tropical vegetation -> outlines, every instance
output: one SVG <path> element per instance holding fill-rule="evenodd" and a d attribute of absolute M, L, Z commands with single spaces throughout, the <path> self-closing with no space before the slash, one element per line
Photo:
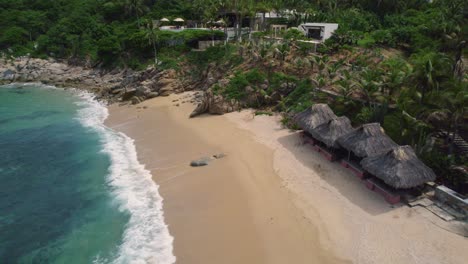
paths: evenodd
<path fill-rule="evenodd" d="M 230 100 L 261 109 L 259 113 L 278 111 L 285 114 L 285 124 L 289 116 L 317 102 L 328 102 L 337 114 L 346 114 L 356 124 L 379 122 L 396 142 L 413 146 L 419 156 L 439 175 L 439 179 L 459 190 L 468 185 L 467 177 L 460 168 L 467 165 L 467 156 L 454 145 L 458 139 L 468 139 L 468 98 L 467 75 L 464 65 L 468 32 L 468 3 L 462 0 L 204 0 L 0 0 L 0 52 L 9 57 L 27 55 L 38 57 L 51 57 L 102 68 L 116 67 L 142 69 L 150 65 L 166 69 L 176 69 L 184 79 L 199 83 L 213 69 L 223 72 L 208 88 Z M 237 26 L 235 42 L 201 51 L 192 51 L 193 43 L 198 40 L 225 39 L 223 30 L 192 30 L 173 32 L 158 30 L 159 20 L 164 17 L 171 19 L 178 17 L 208 25 L 213 21 L 221 20 L 231 26 Z M 286 24 L 293 28 L 304 22 L 336 22 L 340 25 L 333 37 L 317 48 L 303 41 L 299 31 L 293 29 L 283 33 L 281 42 L 269 41 L 269 24 Z M 263 18 L 258 32 L 242 35 L 242 26 L 254 29 L 254 18 Z M 269 11 L 281 14 L 280 18 L 264 19 Z"/>

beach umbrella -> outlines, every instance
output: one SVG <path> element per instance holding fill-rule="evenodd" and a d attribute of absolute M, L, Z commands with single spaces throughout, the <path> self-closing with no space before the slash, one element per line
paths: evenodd
<path fill-rule="evenodd" d="M 169 22 L 170 20 L 166 18 L 163 18 L 159 21 L 164 22 Z"/>
<path fill-rule="evenodd" d="M 215 23 L 223 25 L 225 24 L 225 21 L 222 19 L 219 20 L 215 22 Z"/>
<path fill-rule="evenodd" d="M 367 171 L 391 186 L 398 189 L 403 188 L 410 188 L 421 185 L 426 182 L 433 181 L 435 180 L 436 176 L 433 171 L 418 159 L 413 149 L 409 146 L 397 146 L 386 152 L 381 153 L 381 154 L 365 158 L 361 162 L 362 167 Z"/>
<path fill-rule="evenodd" d="M 184 22 L 184 19 L 180 18 L 177 18 L 172 21 L 176 22 Z"/>
<path fill-rule="evenodd" d="M 356 129 L 355 129 L 341 137 L 337 140 L 340 145 L 347 150 L 354 153 L 357 157 L 363 158 L 379 154 L 386 151 L 398 146 L 395 142 L 388 137 L 379 123 L 368 123 L 370 124 L 365 124 Z"/>

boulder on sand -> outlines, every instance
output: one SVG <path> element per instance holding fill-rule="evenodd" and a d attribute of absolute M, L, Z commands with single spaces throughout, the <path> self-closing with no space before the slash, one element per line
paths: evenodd
<path fill-rule="evenodd" d="M 190 118 L 206 113 L 221 115 L 225 113 L 231 112 L 239 108 L 235 102 L 229 102 L 224 99 L 222 95 L 215 95 L 211 90 L 207 90 L 201 101 L 190 115 Z"/>
<path fill-rule="evenodd" d="M 129 100 L 130 99 L 136 94 L 137 90 L 134 88 L 130 89 L 126 89 L 122 96 L 122 100 L 125 101 Z"/>
<path fill-rule="evenodd" d="M 212 158 L 205 157 L 200 159 L 192 161 L 191 160 L 190 166 L 195 167 L 205 166 L 208 165 L 208 164 L 211 159 Z"/>

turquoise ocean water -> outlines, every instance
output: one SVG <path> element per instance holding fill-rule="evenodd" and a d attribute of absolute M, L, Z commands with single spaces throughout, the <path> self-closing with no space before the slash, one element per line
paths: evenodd
<path fill-rule="evenodd" d="M 138 162 L 133 140 L 104 126 L 103 122 L 107 116 L 107 109 L 100 103 L 93 100 L 91 95 L 71 89 L 66 90 L 35 84 L 15 84 L 0 87 L 0 263 L 172 263 L 176 260 L 172 253 L 172 238 L 164 222 L 162 208 L 162 199 L 158 193 L 158 186 L 152 181 L 149 172 Z"/>

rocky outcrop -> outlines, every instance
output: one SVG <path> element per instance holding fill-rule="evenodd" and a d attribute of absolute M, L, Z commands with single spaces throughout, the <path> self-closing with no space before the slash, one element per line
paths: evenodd
<path fill-rule="evenodd" d="M 228 101 L 223 98 L 223 96 L 214 94 L 211 90 L 207 90 L 204 94 L 201 101 L 196 108 L 190 115 L 190 118 L 206 113 L 213 114 L 221 115 L 222 114 L 231 112 L 239 109 L 239 104 L 234 101 Z"/>
<path fill-rule="evenodd" d="M 5 84 L 15 82 L 39 82 L 60 87 L 71 87 L 85 89 L 95 93 L 99 99 L 104 99 L 111 102 L 120 101 L 126 101 L 136 104 L 145 100 L 159 96 L 167 96 L 172 93 L 179 93 L 184 91 L 183 85 L 178 79 L 178 73 L 174 70 L 163 70 L 157 69 L 152 66 L 143 71 L 123 70 L 110 70 L 90 68 L 68 64 L 52 59 L 48 60 L 24 57 L 8 60 L 0 57 L 0 84 Z"/>

